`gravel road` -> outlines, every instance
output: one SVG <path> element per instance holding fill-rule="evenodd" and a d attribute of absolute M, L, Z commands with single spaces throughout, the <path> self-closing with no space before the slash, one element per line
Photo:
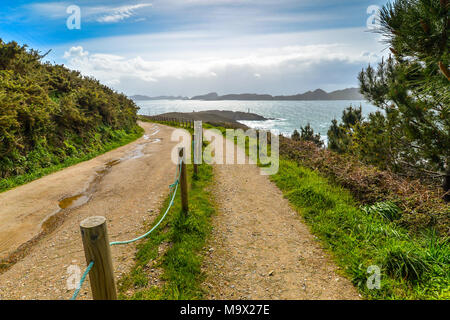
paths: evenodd
<path fill-rule="evenodd" d="M 8 257 L 24 243 L 30 244 L 21 252 L 22 258 L 4 273 L 0 274 L 0 299 L 69 299 L 74 291 L 68 289 L 67 282 L 70 276 L 70 266 L 84 270 L 86 266 L 79 228 L 79 223 L 88 216 L 99 215 L 106 216 L 110 241 L 126 240 L 143 233 L 143 222 L 155 219 L 162 202 L 166 198 L 175 173 L 176 167 L 169 158 L 175 142 L 169 141 L 173 128 L 149 123 L 139 123 L 145 130 L 145 135 L 136 141 L 86 162 L 81 163 L 4 193 L 0 194 L 0 252 L 3 258 Z M 135 245 L 112 246 L 113 263 L 117 279 L 132 266 L 135 253 Z M 79 299 L 91 299 L 88 279 L 80 293 Z M 52 231 L 40 236 L 43 222 L 47 219 L 48 226 Z M 47 217 L 57 214 L 57 228 L 51 226 Z"/>

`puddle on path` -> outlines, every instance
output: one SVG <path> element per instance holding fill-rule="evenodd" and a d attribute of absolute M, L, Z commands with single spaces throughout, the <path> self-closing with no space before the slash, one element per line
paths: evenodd
<path fill-rule="evenodd" d="M 160 129 L 159 128 L 156 130 L 151 134 L 149 135 L 152 136 L 153 136 L 160 132 Z"/>
<path fill-rule="evenodd" d="M 105 163 L 105 167 L 100 169 L 96 171 L 96 175 L 93 180 L 89 184 L 87 189 L 81 193 L 76 195 L 64 198 L 59 201 L 59 208 L 64 210 L 65 209 L 72 209 L 83 205 L 87 203 L 91 199 L 92 195 L 95 191 L 97 186 L 105 175 L 110 171 L 112 167 L 121 163 L 122 159 L 115 159 L 109 161 Z"/>
<path fill-rule="evenodd" d="M 62 209 L 68 209 L 74 207 L 79 206 L 85 203 L 89 200 L 89 197 L 83 194 L 72 197 L 66 198 L 59 202 L 59 207 Z"/>
<path fill-rule="evenodd" d="M 161 139 L 150 139 L 148 135 L 144 135 L 144 140 L 149 141 L 144 143 L 139 144 L 132 152 L 125 156 L 119 159 L 114 159 L 109 161 L 105 163 L 105 167 L 96 171 L 97 176 L 93 180 L 85 191 L 79 194 L 65 198 L 59 201 L 59 208 L 63 210 L 66 209 L 72 209 L 81 206 L 85 204 L 91 199 L 92 195 L 95 191 L 96 187 L 105 175 L 110 171 L 112 167 L 117 165 L 127 160 L 136 159 L 140 158 L 145 156 L 143 150 L 146 145 L 161 142 Z M 149 135 L 154 135 L 161 130 L 157 127 L 154 132 Z M 45 220 L 43 224 L 47 224 Z"/>

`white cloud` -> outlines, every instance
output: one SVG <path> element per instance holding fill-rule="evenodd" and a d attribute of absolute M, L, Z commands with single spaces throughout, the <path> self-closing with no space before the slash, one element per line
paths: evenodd
<path fill-rule="evenodd" d="M 68 51 L 64 53 L 64 57 L 65 59 L 69 59 L 73 61 L 75 59 L 85 57 L 89 55 L 89 52 L 85 51 L 84 50 L 82 46 L 74 46 L 76 47 L 71 47 Z"/>
<path fill-rule="evenodd" d="M 96 19 L 99 22 L 108 23 L 112 23 L 121 21 L 125 19 L 129 18 L 135 14 L 135 10 L 143 8 L 152 6 L 152 4 L 148 3 L 144 3 L 142 4 L 132 5 L 117 7 L 118 8 L 109 9 L 110 13 L 107 15 L 102 16 Z"/>
<path fill-rule="evenodd" d="M 381 52 L 377 52 L 377 46 L 358 46 L 355 37 L 362 30 L 345 30 L 337 33 L 347 33 L 340 38 L 328 30 L 322 34 L 322 38 L 319 42 L 316 34 L 280 34 L 225 37 L 206 33 L 180 33 L 156 34 L 132 37 L 127 37 L 127 50 L 106 54 L 101 53 L 103 48 L 120 48 L 117 44 L 123 41 L 122 37 L 103 39 L 85 43 L 90 52 L 98 52 L 93 54 L 87 54 L 83 48 L 73 47 L 64 54 L 70 67 L 88 75 L 93 76 L 119 90 L 135 93 L 136 88 L 142 88 L 155 94 L 171 94 L 176 91 L 186 95 L 191 95 L 208 91 L 205 86 L 215 84 L 213 91 L 228 90 L 236 92 L 263 91 L 270 93 L 296 93 L 312 89 L 324 82 L 326 89 L 334 84 L 338 89 L 347 86 L 337 73 L 347 72 L 346 79 L 352 79 L 351 85 L 356 84 L 357 71 L 365 64 L 379 60 Z M 154 50 L 147 49 L 146 44 L 150 44 Z M 309 80 L 312 88 L 304 86 Z M 329 41 L 328 37 L 333 37 L 335 42 Z M 255 87 L 256 82 L 261 86 Z M 325 78 L 318 79 L 318 75 Z"/>
<path fill-rule="evenodd" d="M 129 18 L 135 15 L 137 10 L 153 6 L 152 3 L 139 3 L 141 4 L 119 6 L 115 5 L 104 6 L 92 5 L 80 5 L 83 21 L 91 22 L 93 21 L 103 23 L 115 23 Z M 48 2 L 44 3 L 37 3 L 26 6 L 31 9 L 33 13 L 55 19 L 67 17 L 66 9 L 73 3 L 65 2 Z"/>
<path fill-rule="evenodd" d="M 66 10 L 71 4 L 67 2 L 46 2 L 42 3 L 33 3 L 26 6 L 25 7 L 25 8 L 29 8 L 35 14 L 48 17 L 54 19 L 56 19 L 67 16 Z"/>
<path fill-rule="evenodd" d="M 266 92 L 275 94 L 296 93 L 319 87 L 333 89 L 357 84 L 356 76 L 361 67 L 381 59 L 383 47 L 377 41 L 379 36 L 367 32 L 365 24 L 366 11 L 358 9 L 356 5 L 339 2 L 342 6 L 336 6 L 337 11 L 326 7 L 330 0 L 139 0 L 130 1 L 78 0 L 82 12 L 83 22 L 95 23 L 97 28 L 104 28 L 106 37 L 88 38 L 62 44 L 53 51 L 71 68 L 80 70 L 84 74 L 93 76 L 119 90 L 132 93 L 151 93 L 157 95 L 180 93 L 188 95 L 209 91 L 238 92 L 245 91 Z M 26 7 L 31 8 L 39 15 L 67 17 L 65 9 L 70 4 L 68 0 L 61 2 L 31 4 Z M 129 21 L 145 21 L 144 23 L 120 30 L 99 25 Z M 354 26 L 358 23 L 346 23 L 349 15 L 362 21 L 360 27 L 336 28 L 331 26 L 350 25 Z M 143 35 L 141 26 L 146 26 L 149 33 Z M 346 8 L 357 11 L 346 13 Z M 121 36 L 111 36 L 111 31 Z"/>

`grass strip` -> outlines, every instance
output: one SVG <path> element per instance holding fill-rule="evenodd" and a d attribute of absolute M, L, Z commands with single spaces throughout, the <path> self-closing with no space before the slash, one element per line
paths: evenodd
<path fill-rule="evenodd" d="M 135 259 L 135 264 L 130 272 L 123 277 L 118 284 L 120 299 L 144 300 L 172 300 L 185 299 L 189 300 L 200 299 L 205 295 L 201 285 L 204 278 L 201 268 L 203 257 L 203 249 L 211 229 L 211 217 L 215 212 L 215 208 L 211 200 L 210 187 L 213 181 L 213 168 L 209 165 L 203 164 L 198 166 L 198 175 L 193 178 L 193 165 L 187 165 L 189 208 L 188 215 L 182 214 L 180 193 L 178 190 L 173 206 L 163 222 L 147 239 L 139 244 Z M 169 196 L 162 207 L 159 216 L 154 219 L 155 223 L 160 220 L 169 203 Z M 151 280 L 161 281 L 156 284 Z M 155 270 L 162 273 L 156 275 Z M 133 293 L 128 293 L 131 288 Z"/>

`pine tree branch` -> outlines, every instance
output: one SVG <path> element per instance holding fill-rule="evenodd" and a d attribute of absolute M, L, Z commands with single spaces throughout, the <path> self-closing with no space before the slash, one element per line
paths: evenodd
<path fill-rule="evenodd" d="M 450 71 L 440 60 L 439 62 L 439 67 L 441 71 L 447 79 L 448 80 L 450 81 Z"/>

